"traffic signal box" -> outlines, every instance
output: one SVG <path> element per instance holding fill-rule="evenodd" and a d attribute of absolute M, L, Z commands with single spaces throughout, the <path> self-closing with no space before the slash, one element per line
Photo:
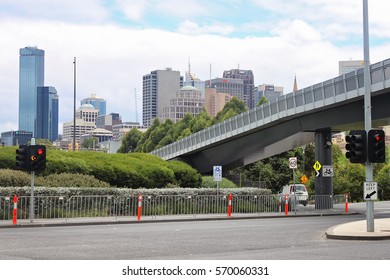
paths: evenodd
<path fill-rule="evenodd" d="M 370 130 L 368 134 L 368 156 L 369 162 L 374 163 L 381 163 L 385 162 L 386 155 L 385 146 L 385 134 L 383 130 Z"/>
<path fill-rule="evenodd" d="M 15 165 L 17 169 L 23 170 L 27 170 L 28 162 L 28 152 L 27 145 L 20 145 L 18 149 L 16 151 L 16 163 Z"/>
<path fill-rule="evenodd" d="M 20 145 L 16 152 L 17 156 L 16 157 L 16 167 L 19 169 L 29 171 L 43 171 L 46 167 L 46 147 L 43 145 Z"/>
<path fill-rule="evenodd" d="M 349 134 L 350 135 L 347 135 L 345 139 L 347 143 L 346 146 L 346 157 L 349 159 L 351 163 L 365 163 L 367 158 L 367 150 L 366 143 L 367 135 L 365 130 L 351 130 Z"/>
<path fill-rule="evenodd" d="M 367 134 L 365 130 L 352 130 L 346 137 L 346 149 L 347 151 L 345 155 L 349 159 L 351 163 L 365 163 L 367 160 L 372 163 L 381 163 L 385 162 L 386 155 L 385 146 L 385 134 L 383 130 L 372 129 Z"/>

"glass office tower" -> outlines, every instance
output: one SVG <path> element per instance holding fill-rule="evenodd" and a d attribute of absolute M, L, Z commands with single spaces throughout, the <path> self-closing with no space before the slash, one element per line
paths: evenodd
<path fill-rule="evenodd" d="M 34 138 L 37 132 L 37 88 L 44 85 L 44 51 L 34 47 L 26 47 L 21 49 L 20 49 L 19 72 L 19 130 L 33 132 Z"/>
<path fill-rule="evenodd" d="M 37 90 L 38 93 L 37 98 L 37 131 L 34 138 L 48 139 L 51 141 L 58 140 L 58 97 L 56 89 L 54 87 L 46 86 L 44 87 L 38 87 Z"/>

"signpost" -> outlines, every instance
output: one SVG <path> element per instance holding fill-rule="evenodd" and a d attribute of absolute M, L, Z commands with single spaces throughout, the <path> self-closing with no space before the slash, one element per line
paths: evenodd
<path fill-rule="evenodd" d="M 320 175 L 319 169 L 320 170 L 322 166 L 320 162 L 317 160 L 313 166 L 313 167 L 316 172 L 316 177 L 319 177 Z"/>
<path fill-rule="evenodd" d="M 293 171 L 293 182 L 295 186 L 295 168 L 296 170 L 298 165 L 297 161 L 297 157 L 290 157 L 289 160 L 289 166 Z"/>
<path fill-rule="evenodd" d="M 322 169 L 322 176 L 325 177 L 333 177 L 334 175 L 334 170 L 332 165 L 324 165 Z"/>
<path fill-rule="evenodd" d="M 377 200 L 378 199 L 377 182 L 364 182 L 364 200 L 369 201 L 373 200 Z"/>
<path fill-rule="evenodd" d="M 218 197 L 219 190 L 219 186 L 218 182 L 222 181 L 222 166 L 213 166 L 213 181 L 217 182 L 217 195 Z"/>

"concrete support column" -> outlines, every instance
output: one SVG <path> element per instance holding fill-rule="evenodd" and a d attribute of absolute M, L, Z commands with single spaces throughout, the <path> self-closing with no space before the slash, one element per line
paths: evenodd
<path fill-rule="evenodd" d="M 329 209 L 333 208 L 333 200 L 332 198 L 333 194 L 333 190 L 332 177 L 322 177 L 322 169 L 324 165 L 332 165 L 332 134 L 330 129 L 325 129 L 316 131 L 315 136 L 315 159 L 320 163 L 322 167 L 319 171 L 319 176 L 316 176 L 315 181 L 316 209 Z"/>

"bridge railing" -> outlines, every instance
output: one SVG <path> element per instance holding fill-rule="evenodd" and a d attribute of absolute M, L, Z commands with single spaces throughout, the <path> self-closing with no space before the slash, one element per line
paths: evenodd
<path fill-rule="evenodd" d="M 112 218 L 137 216 L 138 204 L 138 196 L 115 196 L 108 195 L 104 196 L 36 196 L 34 199 L 34 219 L 62 219 L 112 217 Z M 142 215 L 154 217 L 168 215 L 193 215 L 191 216 L 210 214 L 226 214 L 228 207 L 228 196 L 224 195 L 173 195 L 171 196 L 144 196 L 142 202 Z M 274 195 L 232 195 L 232 213 L 249 214 L 259 214 L 266 213 L 283 214 L 285 204 L 282 196 Z M 312 212 L 343 211 L 345 208 L 345 196 L 312 196 L 304 197 L 300 194 L 299 197 L 289 196 L 289 211 L 297 213 Z M 0 220 L 12 220 L 13 216 L 13 200 L 9 197 L 0 196 Z M 26 196 L 18 197 L 17 212 L 18 219 L 30 219 L 30 197 Z M 304 199 L 308 203 L 301 204 Z"/>
<path fill-rule="evenodd" d="M 343 101 L 347 99 L 364 95 L 364 90 L 359 90 L 364 88 L 364 68 L 357 70 L 299 90 L 295 93 L 289 93 L 278 98 L 275 102 L 267 103 L 210 127 L 186 137 L 176 142 L 156 150 L 150 153 L 160 156 L 165 159 L 170 159 L 191 151 L 222 140 L 246 131 L 280 119 L 300 113 L 305 112 Z M 390 80 L 390 59 L 388 59 L 371 65 L 370 68 L 371 81 L 373 86 L 372 91 L 383 89 L 385 81 Z"/>

